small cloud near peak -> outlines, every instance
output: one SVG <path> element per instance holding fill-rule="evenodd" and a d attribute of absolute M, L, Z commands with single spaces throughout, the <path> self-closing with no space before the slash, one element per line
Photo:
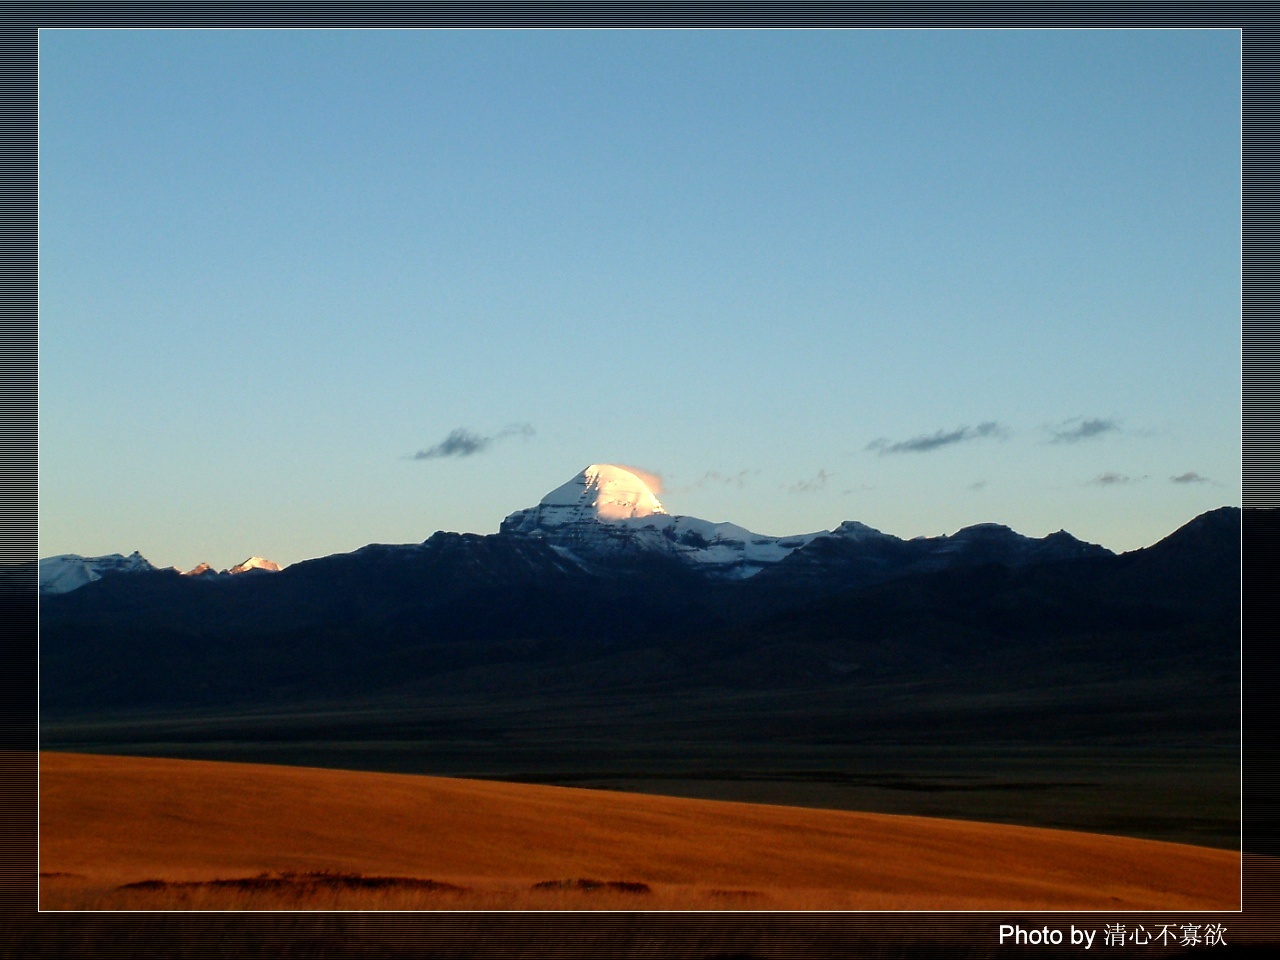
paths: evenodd
<path fill-rule="evenodd" d="M 1124 485 L 1138 482 L 1146 478 L 1144 477 L 1133 477 L 1114 471 L 1107 471 L 1097 476 L 1087 483 L 1091 485 L 1101 486 L 1106 487 Z"/>
<path fill-rule="evenodd" d="M 762 471 L 758 470 L 743 469 L 733 474 L 725 474 L 715 470 L 707 470 L 694 482 L 682 485 L 676 492 L 686 493 L 691 491 L 704 489 L 712 485 L 744 489 L 751 477 L 759 475 Z"/>
<path fill-rule="evenodd" d="M 452 430 L 441 442 L 419 451 L 412 458 L 416 460 L 424 460 L 455 456 L 462 457 L 470 456 L 486 449 L 492 444 L 492 438 L 481 436 L 462 428 Z"/>
<path fill-rule="evenodd" d="M 816 475 L 812 478 L 801 480 L 786 488 L 788 493 L 799 494 L 813 493 L 823 489 L 832 475 L 823 469 L 819 469 Z"/>
<path fill-rule="evenodd" d="M 931 434 L 920 435 L 901 441 L 891 441 L 887 438 L 878 438 L 867 445 L 866 450 L 875 450 L 882 456 L 891 454 L 928 452 L 960 443 L 979 439 L 996 437 L 1002 438 L 1008 435 L 1007 428 L 994 421 L 980 423 L 975 427 L 963 426 L 950 430 L 939 430 Z"/>
<path fill-rule="evenodd" d="M 1058 424 L 1046 427 L 1051 436 L 1050 442 L 1055 444 L 1072 443 L 1094 438 L 1110 432 L 1117 432 L 1120 428 L 1117 420 L 1110 418 L 1091 418 L 1073 417 Z"/>
<path fill-rule="evenodd" d="M 535 434 L 535 430 L 531 424 L 527 422 L 522 422 L 507 425 L 503 428 L 495 435 L 494 439 L 502 439 L 513 436 L 520 436 L 527 439 Z"/>
<path fill-rule="evenodd" d="M 430 447 L 418 451 L 409 459 L 418 460 L 428 460 L 449 457 L 466 457 L 485 451 L 498 441 L 513 436 L 522 436 L 527 438 L 535 434 L 532 425 L 526 422 L 508 425 L 491 436 L 480 435 L 463 428 L 454 429 L 440 442 Z"/>

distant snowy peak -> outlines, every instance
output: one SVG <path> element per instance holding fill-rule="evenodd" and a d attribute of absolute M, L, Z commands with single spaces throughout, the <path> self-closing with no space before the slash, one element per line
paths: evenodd
<path fill-rule="evenodd" d="M 767 537 L 730 523 L 717 523 L 696 518 L 669 514 L 647 482 L 635 473 L 618 465 L 592 464 L 569 481 L 547 494 L 537 506 L 512 513 L 501 523 L 501 533 L 538 537 L 582 560 L 627 554 L 657 553 L 675 557 L 716 575 L 737 578 L 749 577 L 797 549 L 819 534 L 782 538 Z"/>
<path fill-rule="evenodd" d="M 120 554 L 91 557 L 76 555 L 61 555 L 38 560 L 39 592 L 44 595 L 67 593 L 107 576 L 155 572 L 159 570 L 136 551 L 127 557 Z M 183 574 L 195 578 L 221 579 L 233 574 L 275 572 L 281 570 L 280 566 L 271 560 L 254 556 L 226 571 L 217 571 L 207 563 L 202 563 Z M 163 568 L 172 572 L 174 568 Z"/>
<path fill-rule="evenodd" d="M 84 586 L 105 576 L 120 574 L 150 572 L 157 569 L 136 551 L 127 557 L 120 554 L 114 554 L 95 557 L 85 557 L 78 555 L 61 555 L 38 560 L 38 575 L 39 591 L 44 594 L 66 593 Z"/>
<path fill-rule="evenodd" d="M 252 556 L 236 566 L 230 568 L 227 572 L 233 575 L 254 571 L 279 572 L 281 567 L 271 560 L 256 556 Z"/>
<path fill-rule="evenodd" d="M 253 556 L 239 564 L 223 571 L 218 571 L 209 564 L 204 562 L 184 573 L 185 576 L 198 577 L 223 577 L 251 572 L 278 572 L 282 567 L 270 560 L 261 557 Z"/>

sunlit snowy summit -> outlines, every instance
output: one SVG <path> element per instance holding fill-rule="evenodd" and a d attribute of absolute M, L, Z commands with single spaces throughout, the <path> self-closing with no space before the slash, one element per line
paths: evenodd
<path fill-rule="evenodd" d="M 227 573 L 234 575 L 252 571 L 279 572 L 281 568 L 276 562 L 257 556 L 253 556 L 229 569 Z"/>
<path fill-rule="evenodd" d="M 645 480 L 622 466 L 595 463 L 542 498 L 537 506 L 517 511 L 503 520 L 501 534 L 537 537 L 580 560 L 630 553 L 662 552 L 719 575 L 737 578 L 749 577 L 781 559 L 823 533 L 778 538 L 757 534 L 731 523 L 717 523 L 693 517 L 670 515 Z"/>
<path fill-rule="evenodd" d="M 257 556 L 252 556 L 241 563 L 222 571 L 215 570 L 210 564 L 202 562 L 194 568 L 184 572 L 183 576 L 200 577 L 223 577 L 251 572 L 279 572 L 282 568 L 273 561 Z"/>

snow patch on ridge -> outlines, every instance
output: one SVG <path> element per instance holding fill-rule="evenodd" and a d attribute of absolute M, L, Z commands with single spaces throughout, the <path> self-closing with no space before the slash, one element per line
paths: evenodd
<path fill-rule="evenodd" d="M 110 574 L 150 572 L 157 569 L 136 551 L 128 556 L 114 554 L 95 557 L 85 557 L 78 555 L 60 555 L 38 560 L 38 581 L 40 594 L 56 594 L 70 592 Z"/>

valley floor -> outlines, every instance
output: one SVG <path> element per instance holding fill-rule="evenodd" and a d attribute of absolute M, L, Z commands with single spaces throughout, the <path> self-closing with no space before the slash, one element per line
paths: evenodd
<path fill-rule="evenodd" d="M 40 905 L 45 910 L 175 909 L 648 910 L 780 910 L 1239 909 L 1241 856 L 1235 851 L 1099 834 L 934 818 L 703 800 L 539 785 L 301 767 L 43 752 L 40 773 Z"/>
<path fill-rule="evenodd" d="M 558 685 L 532 692 L 520 684 L 463 690 L 458 680 L 397 698 L 339 699 L 261 708 L 189 709 L 75 719 L 41 718 L 41 746 L 58 752 L 148 756 L 442 776 L 824 809 L 907 815 L 1044 827 L 1240 850 L 1240 741 L 1238 695 L 1210 698 L 1189 682 L 1136 685 L 1128 674 L 1102 680 L 1087 676 L 1052 690 L 906 679 L 740 690 L 729 688 L 611 690 L 594 676 L 571 673 Z M 1208 708 L 1222 700 L 1221 716 Z"/>

